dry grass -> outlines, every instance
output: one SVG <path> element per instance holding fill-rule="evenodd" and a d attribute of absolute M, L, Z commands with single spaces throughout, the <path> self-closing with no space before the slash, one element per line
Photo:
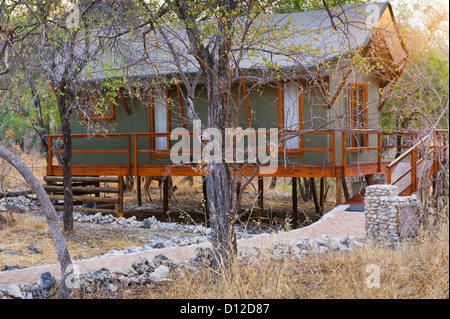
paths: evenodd
<path fill-rule="evenodd" d="M 21 174 L 8 163 L 4 159 L 0 158 L 0 192 L 12 191 L 27 190 L 29 189 L 28 185 L 25 181 Z M 28 167 L 39 181 L 42 183 L 45 183 L 43 179 L 46 174 L 46 166 L 47 164 L 46 159 L 36 152 L 32 152 L 29 154 L 24 153 L 17 147 L 12 146 L 11 149 Z"/>
<path fill-rule="evenodd" d="M 50 264 L 58 262 L 55 245 L 52 239 L 45 220 L 33 218 L 32 214 L 14 214 L 14 222 L 6 227 L 0 230 L 0 248 L 8 249 L 0 253 L 0 269 L 5 265 L 16 265 L 24 268 L 44 263 Z M 106 253 L 110 250 L 122 250 L 132 246 L 144 246 L 148 241 L 144 240 L 152 234 L 149 230 L 143 229 L 138 230 L 123 228 L 119 226 L 97 225 L 86 223 L 75 223 L 75 233 L 66 235 L 65 236 L 69 251 L 73 259 L 84 259 L 102 255 Z M 29 252 L 28 246 L 38 247 L 42 252 L 38 253 Z M 16 252 L 12 256 L 7 252 Z"/>
<path fill-rule="evenodd" d="M 219 277 L 207 268 L 198 274 L 187 272 L 182 275 L 174 276 L 169 284 L 151 288 L 120 289 L 119 298 L 178 299 L 204 299 L 227 298 L 249 299 L 253 298 L 274 299 L 286 298 L 343 299 L 365 299 L 375 298 L 379 299 L 428 298 L 448 298 L 449 280 L 449 253 L 448 222 L 433 232 L 423 232 L 415 240 L 403 243 L 403 249 L 395 250 L 378 246 L 367 246 L 350 253 L 327 253 L 320 255 L 310 255 L 300 260 L 291 260 L 287 254 L 278 260 L 267 256 L 254 259 L 251 264 L 234 266 L 231 277 Z M 366 284 L 372 273 L 367 271 L 369 265 L 378 267 L 380 272 L 379 287 L 371 287 Z M 94 295 L 86 298 L 99 297 Z"/>
<path fill-rule="evenodd" d="M 310 255 L 300 260 L 291 260 L 287 254 L 278 259 L 274 258 L 269 255 L 256 258 L 246 265 L 235 265 L 232 269 L 232 276 L 224 278 L 216 275 L 213 271 L 206 269 L 198 273 L 187 272 L 172 278 L 172 282 L 151 289 L 138 287 L 119 290 L 119 298 L 173 298 L 177 299 L 194 298 L 203 299 L 226 298 L 238 298 L 242 299 L 255 298 L 448 298 L 449 282 L 449 228 L 447 219 L 432 231 L 422 231 L 415 240 L 403 243 L 403 249 L 395 250 L 373 245 L 361 248 L 351 253 L 327 253 L 319 255 Z M 14 215 L 15 221 L 0 232 L 0 248 L 7 248 L 20 253 L 12 257 L 4 252 L 0 253 L 0 265 L 16 265 L 27 267 L 41 263 L 57 263 L 56 251 L 45 221 L 34 219 L 27 214 Z M 146 243 L 130 230 L 104 226 L 93 228 L 89 225 L 77 225 L 75 234 L 67 238 L 69 249 L 72 257 L 87 258 L 103 254 L 112 249 L 123 249 L 130 246 L 141 246 Z M 179 186 L 178 197 L 201 197 L 201 184 L 196 182 L 192 188 L 187 184 Z M 20 185 L 21 177 L 13 170 L 9 171 L 5 166 L 0 165 L 4 171 L 0 175 L 7 176 L 3 181 L 3 186 Z M 379 288 L 369 288 L 366 283 L 370 275 L 366 270 L 369 265 L 375 265 L 380 271 Z M 273 191 L 268 189 L 269 179 L 266 183 L 267 194 L 283 192 L 290 192 L 290 185 L 281 181 Z M 44 166 L 31 157 L 27 157 L 28 162 L 40 179 Z M 265 201 L 269 205 L 283 208 L 290 206 L 290 200 L 273 199 Z M 41 249 L 42 253 L 30 253 L 27 247 L 31 245 Z M 93 293 L 83 298 L 90 298 L 102 297 Z"/>

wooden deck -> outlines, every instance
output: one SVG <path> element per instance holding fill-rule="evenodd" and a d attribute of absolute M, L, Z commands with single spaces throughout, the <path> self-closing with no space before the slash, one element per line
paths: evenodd
<path fill-rule="evenodd" d="M 107 165 L 98 164 L 94 165 L 72 165 L 72 175 L 75 176 L 139 176 L 203 176 L 204 174 L 197 169 L 197 165 L 138 165 L 136 169 L 130 170 L 127 165 Z M 297 164 L 279 165 L 275 173 L 269 174 L 264 174 L 256 173 L 256 177 L 344 177 L 366 175 L 381 172 L 385 172 L 390 160 L 384 160 L 380 170 L 377 162 L 347 164 L 345 168 L 341 165 L 303 165 Z M 62 176 L 62 166 L 58 165 L 52 165 L 52 167 L 47 167 L 47 175 L 50 176 L 54 175 L 58 176 Z M 247 176 L 253 174 L 255 168 L 249 165 L 237 165 L 235 166 Z"/>
<path fill-rule="evenodd" d="M 444 138 L 433 138 L 433 142 L 425 150 L 423 144 L 430 136 L 425 137 L 414 145 L 386 145 L 381 141 L 384 135 L 413 134 L 412 132 L 354 131 L 340 131 L 342 138 L 340 153 L 343 159 L 336 162 L 337 148 L 335 141 L 336 130 L 323 130 L 311 132 L 301 132 L 303 137 L 309 134 L 324 134 L 329 136 L 327 147 L 315 148 L 303 148 L 285 150 L 282 144 L 279 145 L 279 158 L 290 157 L 304 157 L 306 152 L 317 152 L 328 153 L 329 164 L 278 164 L 277 169 L 271 173 L 265 173 L 257 168 L 254 164 L 232 164 L 243 176 L 268 177 L 285 177 L 296 178 L 300 177 L 325 178 L 337 178 L 378 174 L 386 174 L 386 184 L 396 185 L 401 196 L 409 195 L 417 191 L 419 183 L 419 176 L 431 177 L 439 168 L 438 161 L 448 161 L 447 155 L 441 158 L 448 144 Z M 72 165 L 72 173 L 73 177 L 84 176 L 109 176 L 118 177 L 121 182 L 123 176 L 203 176 L 206 172 L 199 168 L 199 164 L 171 164 L 161 165 L 139 164 L 139 154 L 148 154 L 150 158 L 169 158 L 169 150 L 139 149 L 138 138 L 153 139 L 159 137 L 169 137 L 168 133 L 134 133 L 124 134 L 114 133 L 99 136 L 79 135 L 73 135 L 73 138 L 86 139 L 98 138 L 107 140 L 109 138 L 118 139 L 126 139 L 126 149 L 118 150 L 109 149 L 99 150 L 73 150 L 73 154 L 85 154 L 89 156 L 96 153 L 111 154 L 126 154 L 126 162 L 112 165 L 102 164 Z M 63 153 L 59 150 L 53 150 L 53 141 L 60 139 L 62 135 L 50 135 L 49 144 L 47 176 L 59 176 L 63 174 L 62 166 L 53 164 L 54 155 Z M 373 134 L 377 136 L 377 146 L 356 147 L 347 145 L 351 138 L 350 134 Z M 351 154 L 362 154 L 367 151 L 377 151 L 374 161 L 368 162 L 359 161 L 350 163 Z M 407 149 L 402 155 L 393 161 L 382 159 L 385 149 Z M 364 189 L 348 200 L 345 204 L 364 205 Z M 122 213 L 123 205 L 123 190 L 119 185 L 119 203 L 117 212 Z M 296 210 L 296 192 L 293 187 L 293 209 Z M 168 201 L 165 197 L 164 211 L 168 209 Z M 57 193 L 55 199 L 59 199 L 61 195 Z M 199 150 L 191 150 L 192 155 Z"/>
<path fill-rule="evenodd" d="M 257 173 L 256 176 L 263 177 L 341 177 L 356 176 L 385 172 L 389 162 L 382 159 L 384 151 L 388 149 L 404 149 L 410 146 L 385 145 L 382 141 L 384 137 L 399 135 L 412 135 L 412 132 L 393 132 L 369 130 L 354 130 L 350 131 L 340 130 L 319 130 L 313 131 L 297 130 L 288 133 L 298 133 L 302 140 L 311 135 L 322 135 L 327 137 L 328 144 L 317 147 L 304 147 L 292 149 L 285 149 L 283 142 L 279 142 L 278 151 L 278 158 L 304 157 L 307 152 L 325 153 L 330 164 L 313 164 L 309 165 L 280 163 L 275 173 L 271 174 L 263 174 Z M 124 154 L 124 162 L 112 165 L 93 163 L 82 165 L 73 164 L 71 173 L 75 176 L 202 176 L 198 169 L 198 165 L 187 164 L 177 165 L 173 164 L 159 165 L 141 164 L 139 154 L 145 154 L 150 157 L 150 164 L 152 158 L 170 158 L 170 150 L 155 150 L 153 139 L 164 137 L 170 138 L 170 133 L 109 133 L 111 134 L 96 135 L 76 134 L 72 135 L 72 139 L 103 139 L 107 144 L 109 140 L 124 139 L 126 146 L 122 149 L 106 149 L 98 150 L 74 149 L 72 154 L 82 154 L 88 159 L 97 154 Z M 53 163 L 55 155 L 63 153 L 53 148 L 54 142 L 62 138 L 62 135 L 48 135 L 48 155 L 47 176 L 62 175 L 62 166 Z M 377 141 L 376 145 L 356 147 L 349 145 L 352 134 L 362 134 L 375 136 Z M 349 161 L 350 154 L 362 154 L 368 151 L 376 152 L 376 158 L 373 162 Z M 254 165 L 235 165 L 238 169 L 248 176 L 254 173 Z M 150 148 L 145 149 L 139 146 L 138 142 L 143 139 L 150 140 Z M 336 133 L 341 134 L 341 143 L 336 143 Z M 338 148 L 343 160 L 336 160 Z M 200 150 L 190 150 L 191 156 Z"/>

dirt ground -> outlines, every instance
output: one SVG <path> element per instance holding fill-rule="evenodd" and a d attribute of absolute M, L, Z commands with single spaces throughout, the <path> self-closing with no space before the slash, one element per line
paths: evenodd
<path fill-rule="evenodd" d="M 146 201 L 144 195 L 142 195 L 142 206 L 137 208 L 137 194 L 135 189 L 125 194 L 124 205 L 125 217 L 136 215 L 138 219 L 146 218 L 153 215 L 162 221 L 178 222 L 183 223 L 205 223 L 206 217 L 204 211 L 201 177 L 195 177 L 193 186 L 186 182 L 181 184 L 182 177 L 174 177 L 174 183 L 178 188 L 169 202 L 169 214 L 163 214 L 163 208 L 161 191 L 156 181 L 153 182 L 150 189 L 152 201 Z M 268 178 L 264 180 L 264 212 L 262 220 L 257 218 L 257 204 L 254 200 L 256 196 L 256 182 L 254 189 L 251 184 L 246 188 L 241 206 L 241 212 L 246 209 L 250 208 L 250 212 L 241 219 L 241 223 L 245 224 L 248 227 L 255 227 L 254 224 L 278 227 L 283 227 L 289 219 L 289 216 L 292 212 L 292 201 L 291 196 L 292 186 L 289 178 L 279 178 L 274 189 L 268 188 L 272 179 Z M 316 214 L 313 200 L 304 202 L 298 194 L 298 215 L 299 223 L 296 227 L 303 227 L 321 218 Z M 334 202 L 325 201 L 324 207 L 325 213 L 334 208 Z M 333 198 L 329 194 L 327 198 Z"/>

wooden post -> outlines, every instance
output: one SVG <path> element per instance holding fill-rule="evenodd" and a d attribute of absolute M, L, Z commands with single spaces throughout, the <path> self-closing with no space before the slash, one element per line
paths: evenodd
<path fill-rule="evenodd" d="M 167 214 L 169 210 L 169 203 L 168 199 L 169 187 L 168 177 L 165 177 L 163 180 L 163 210 L 164 214 Z"/>
<path fill-rule="evenodd" d="M 293 227 L 295 228 L 297 227 L 298 219 L 297 197 L 297 179 L 298 178 L 294 177 L 292 179 L 292 202 L 293 208 L 292 212 L 293 216 Z"/>
<path fill-rule="evenodd" d="M 378 141 L 378 172 L 381 172 L 382 170 L 382 137 L 381 133 L 378 133 L 377 139 Z"/>
<path fill-rule="evenodd" d="M 205 218 L 205 226 L 208 227 L 209 227 L 209 213 L 207 197 L 206 181 L 206 177 L 204 176 L 203 175 L 202 179 L 203 201 Z"/>
<path fill-rule="evenodd" d="M 342 142 L 341 140 L 342 148 L 342 176 L 345 177 L 346 175 L 346 163 L 347 159 L 346 155 L 346 134 L 344 131 L 342 134 Z"/>
<path fill-rule="evenodd" d="M 324 205 L 325 187 L 325 179 L 326 178 L 322 177 L 320 179 L 320 191 L 319 204 L 321 212 L 322 217 L 324 213 Z"/>
<path fill-rule="evenodd" d="M 118 185 L 118 213 L 119 215 L 123 214 L 123 180 L 123 176 L 119 176 Z"/>
<path fill-rule="evenodd" d="M 48 146 L 47 163 L 47 175 L 53 175 L 53 166 L 52 159 L 53 155 L 52 150 L 53 146 L 52 145 L 52 138 L 50 135 L 48 138 Z"/>
<path fill-rule="evenodd" d="M 317 193 L 315 182 L 315 178 L 314 177 L 310 177 L 310 183 L 311 191 L 313 198 L 315 209 L 316 213 L 320 214 L 320 210 L 321 211 L 318 198 Z"/>
<path fill-rule="evenodd" d="M 342 204 L 342 181 L 340 177 L 336 177 L 335 179 L 336 185 L 336 201 L 335 205 L 337 206 Z"/>
<path fill-rule="evenodd" d="M 138 206 L 142 206 L 142 202 L 141 185 L 141 178 L 140 176 L 136 176 L 135 179 L 136 179 L 137 191 L 137 198 Z"/>
<path fill-rule="evenodd" d="M 263 217 L 264 207 L 263 199 L 264 193 L 264 188 L 263 177 L 258 177 L 258 218 L 262 218 Z"/>

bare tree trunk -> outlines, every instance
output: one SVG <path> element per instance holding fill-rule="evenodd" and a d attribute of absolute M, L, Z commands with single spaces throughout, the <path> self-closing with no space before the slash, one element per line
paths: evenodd
<path fill-rule="evenodd" d="M 73 203 L 72 180 L 71 164 L 72 154 L 72 146 L 71 131 L 70 116 L 67 111 L 65 112 L 60 112 L 65 116 L 61 116 L 62 131 L 63 137 L 63 157 L 62 155 L 63 177 L 64 201 L 64 215 L 63 222 L 64 226 L 63 231 L 66 233 L 73 233 L 74 229 L 73 222 Z"/>
<path fill-rule="evenodd" d="M 210 215 L 211 236 L 211 240 L 214 250 L 214 256 L 213 267 L 216 269 L 228 270 L 234 256 L 237 252 L 236 240 L 232 218 L 230 214 L 232 210 L 231 203 L 231 188 L 229 182 L 229 176 L 228 165 L 224 163 L 213 164 L 213 170 L 211 174 L 207 175 L 206 180 L 206 186 L 208 197 L 207 203 Z"/>
<path fill-rule="evenodd" d="M 14 167 L 19 171 L 38 198 L 44 212 L 51 235 L 56 246 L 57 253 L 61 268 L 61 289 L 59 294 L 59 298 L 67 299 L 71 294 L 73 288 L 67 285 L 67 280 L 72 271 L 72 263 L 66 242 L 58 226 L 57 218 L 57 214 L 43 187 L 25 164 L 11 152 L 5 148 L 1 143 L 0 145 L 0 156 L 10 163 Z"/>
<path fill-rule="evenodd" d="M 208 196 L 208 209 L 210 214 L 211 236 L 211 241 L 215 252 L 213 265 L 216 269 L 229 270 L 237 250 L 232 213 L 232 191 L 231 178 L 228 164 L 222 160 L 220 163 L 212 163 L 212 171 L 206 178 L 206 188 Z M 208 96 L 208 126 L 220 130 L 223 135 L 227 120 L 227 100 L 226 93 L 221 92 L 222 85 L 228 81 L 227 74 L 228 64 L 221 63 L 216 66 L 213 61 L 214 69 L 218 70 L 219 77 L 217 78 L 210 73 L 207 80 Z"/>

